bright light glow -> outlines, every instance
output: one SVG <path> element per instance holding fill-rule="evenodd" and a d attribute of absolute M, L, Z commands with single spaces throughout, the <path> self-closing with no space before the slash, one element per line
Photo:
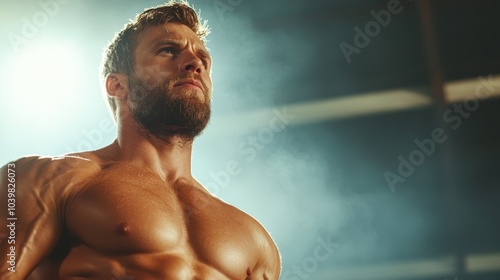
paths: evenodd
<path fill-rule="evenodd" d="M 445 98 L 448 103 L 456 103 L 463 102 L 470 99 L 480 99 L 500 96 L 500 91 L 494 91 L 495 87 L 500 84 L 500 75 L 493 75 L 490 77 L 486 76 L 477 78 L 454 81 L 446 83 L 444 87 L 445 89 Z"/>
<path fill-rule="evenodd" d="M 55 41 L 48 43 L 43 43 L 35 44 L 25 48 L 17 55 L 11 57 L 11 61 L 7 69 L 9 77 L 7 81 L 7 92 L 9 104 L 9 108 L 16 116 L 16 123 L 21 124 L 26 124 L 33 123 L 33 119 L 38 123 L 42 122 L 49 125 L 56 121 L 61 121 L 61 116 L 65 116 L 73 110 L 70 105 L 72 98 L 78 91 L 81 86 L 79 83 L 80 69 L 82 69 L 82 60 L 80 52 L 74 46 L 66 45 Z"/>

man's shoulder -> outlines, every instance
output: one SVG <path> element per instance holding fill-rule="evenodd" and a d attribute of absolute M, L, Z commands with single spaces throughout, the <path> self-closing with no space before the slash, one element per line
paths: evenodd
<path fill-rule="evenodd" d="M 238 221 L 244 225 L 252 237 L 259 251 L 259 261 L 262 271 L 266 271 L 265 275 L 271 278 L 278 278 L 281 268 L 281 257 L 275 243 L 270 234 L 258 220 L 248 213 L 234 206 L 228 204 L 235 212 L 239 212 L 238 217 Z"/>
<path fill-rule="evenodd" d="M 236 207 L 221 200 L 225 205 L 231 207 L 227 211 L 232 213 L 237 218 L 239 222 L 243 224 L 251 235 L 260 243 L 260 242 L 264 243 L 268 245 L 274 243 L 270 236 L 268 232 L 260 222 L 252 215 L 248 213 L 242 209 Z"/>
<path fill-rule="evenodd" d="M 64 186 L 69 184 L 69 182 L 74 182 L 79 181 L 78 179 L 89 176 L 99 170 L 99 166 L 89 159 L 74 154 L 72 155 L 50 156 L 31 155 L 23 157 L 5 164 L 2 168 L 2 175 L 9 170 L 16 174 L 16 180 L 35 187 L 49 184 L 57 186 Z"/>
<path fill-rule="evenodd" d="M 87 158 L 80 156 L 76 154 L 65 154 L 67 155 L 55 156 L 50 156 L 30 155 L 19 158 L 6 164 L 4 167 L 13 166 L 20 172 L 49 172 L 52 170 L 64 171 L 78 168 L 79 169 L 91 168 L 97 166 L 94 162 Z"/>

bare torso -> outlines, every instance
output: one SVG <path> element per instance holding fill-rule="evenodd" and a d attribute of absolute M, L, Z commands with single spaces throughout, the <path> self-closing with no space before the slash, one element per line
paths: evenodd
<path fill-rule="evenodd" d="M 274 243 L 262 226 L 248 215 L 214 197 L 195 181 L 181 179 L 171 183 L 166 182 L 144 167 L 128 163 L 104 163 L 86 159 L 71 158 L 54 161 L 52 169 L 58 174 L 54 179 L 58 187 L 63 227 L 56 249 L 31 275 L 29 279 L 93 280 L 164 279 L 273 279 L 279 269 L 271 260 L 279 257 Z"/>
<path fill-rule="evenodd" d="M 260 224 L 248 215 L 210 195 L 191 175 L 191 154 L 194 137 L 201 132 L 209 120 L 211 93 L 211 59 L 202 39 L 192 28 L 175 20 L 171 22 L 167 12 L 162 11 L 157 13 L 159 23 L 148 16 L 144 17 L 146 28 L 129 33 L 131 54 L 107 53 L 109 57 L 119 57 L 120 61 L 130 56 L 131 73 L 122 69 L 109 70 L 103 81 L 117 127 L 117 138 L 112 144 L 99 150 L 55 159 L 34 157 L 24 158 L 3 167 L 0 174 L 0 201 L 6 205 L 9 199 L 16 200 L 18 206 L 11 212 L 5 207 L 0 208 L 0 229 L 7 229 L 6 221 L 16 213 L 15 244 L 2 243 L 4 233 L 0 231 L 0 280 L 135 280 L 256 279 L 278 279 L 280 268 L 279 254 L 270 236 Z M 178 16 L 185 7 L 179 4 L 171 12 Z M 118 43 L 112 49 L 122 49 Z M 13 180 L 10 176 L 16 176 L 15 189 Z M 191 20 L 195 15 L 185 14 Z"/>

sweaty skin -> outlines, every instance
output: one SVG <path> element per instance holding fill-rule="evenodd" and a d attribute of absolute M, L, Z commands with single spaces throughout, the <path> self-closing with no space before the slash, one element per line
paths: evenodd
<path fill-rule="evenodd" d="M 146 135 L 134 120 L 129 109 L 130 105 L 127 76 L 122 74 L 110 74 L 106 80 L 107 93 L 117 101 L 117 139 L 110 145 L 99 150 L 68 155 L 56 158 L 32 156 L 23 158 L 1 168 L 0 177 L 0 279 L 5 280 L 99 280 L 218 279 L 279 279 L 280 257 L 274 242 L 264 228 L 254 218 L 213 196 L 191 176 L 191 158 L 192 142 L 174 134 L 160 142 Z M 138 76 L 145 80 L 151 79 L 162 81 L 187 72 L 211 89 L 210 62 L 203 44 L 189 28 L 180 24 L 168 23 L 161 26 L 148 27 L 141 36 L 135 50 L 135 68 Z M 15 244 L 8 244 L 7 211 L 8 179 L 15 172 L 16 225 L 15 232 Z M 195 86 L 187 85 L 175 87 L 173 94 L 208 102 L 210 92 Z M 158 52 L 158 41 L 176 41 L 179 53 Z M 11 246 L 15 246 L 15 272 L 8 271 Z"/>

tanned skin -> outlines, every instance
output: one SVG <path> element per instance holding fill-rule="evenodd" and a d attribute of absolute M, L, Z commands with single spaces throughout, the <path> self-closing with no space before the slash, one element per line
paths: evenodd
<path fill-rule="evenodd" d="M 149 135 L 138 125 L 130 111 L 128 76 L 123 74 L 110 74 L 106 79 L 106 91 L 117 101 L 117 139 L 110 145 L 99 150 L 68 155 L 56 158 L 32 156 L 15 161 L 16 187 L 16 214 L 15 272 L 8 271 L 10 246 L 5 235 L 0 235 L 0 279 L 5 280 L 99 280 L 218 279 L 279 279 L 280 257 L 274 242 L 264 228 L 247 214 L 211 195 L 191 174 L 191 154 L 193 140 L 176 134 L 176 127 L 171 128 L 172 134 L 161 141 Z M 134 50 L 136 75 L 145 80 L 152 78 L 163 80 L 175 75 L 188 74 L 211 89 L 210 61 L 203 43 L 191 29 L 179 23 L 168 23 L 161 25 L 146 27 Z M 7 233 L 8 164 L 2 168 L 0 176 L 0 233 Z M 211 92 L 190 84 L 175 86 L 173 93 L 209 102 Z M 168 50 L 158 52 L 158 42 L 175 40 L 180 50 L 173 59 Z M 151 68 L 155 71 L 139 71 Z"/>

